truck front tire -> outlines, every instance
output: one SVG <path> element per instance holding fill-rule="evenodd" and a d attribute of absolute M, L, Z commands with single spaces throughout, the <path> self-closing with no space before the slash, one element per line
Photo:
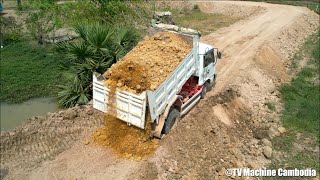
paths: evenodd
<path fill-rule="evenodd" d="M 169 115 L 168 115 L 163 128 L 162 133 L 164 134 L 168 134 L 176 122 L 179 118 L 180 116 L 180 112 L 176 109 L 173 108 L 169 113 Z"/>
<path fill-rule="evenodd" d="M 201 93 L 201 99 L 203 99 L 205 97 L 206 93 L 212 90 L 215 85 L 215 78 L 211 83 L 207 82 L 205 83 L 203 89 Z"/>

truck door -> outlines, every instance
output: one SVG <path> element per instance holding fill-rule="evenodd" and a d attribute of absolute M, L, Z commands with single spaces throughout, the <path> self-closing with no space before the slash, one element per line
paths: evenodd
<path fill-rule="evenodd" d="M 215 69 L 216 60 L 214 54 L 214 49 L 211 49 L 205 53 L 204 58 L 203 69 L 204 67 L 204 81 L 208 80 L 209 78 L 210 80 L 211 81 L 212 81 L 214 77 Z"/>

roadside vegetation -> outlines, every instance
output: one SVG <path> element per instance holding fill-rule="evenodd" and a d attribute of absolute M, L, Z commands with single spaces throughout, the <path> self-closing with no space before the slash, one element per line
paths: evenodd
<path fill-rule="evenodd" d="M 138 35 L 133 29 L 123 26 L 108 26 L 97 23 L 95 24 L 87 24 L 77 25 L 75 29 L 80 38 L 77 42 L 69 42 L 59 43 L 58 46 L 59 51 L 63 53 L 68 63 L 66 64 L 65 69 L 69 68 L 68 77 L 67 75 L 68 83 L 65 85 L 61 85 L 58 95 L 58 104 L 64 107 L 71 107 L 77 104 L 86 104 L 91 99 L 92 87 L 92 78 L 94 71 L 103 74 L 111 65 L 115 63 L 128 52 L 137 43 Z"/>
<path fill-rule="evenodd" d="M 279 137 L 274 138 L 273 141 L 274 148 L 278 151 L 286 154 L 286 156 L 272 160 L 272 167 L 277 168 L 313 168 L 320 172 L 319 155 L 316 150 L 320 143 L 320 110 L 320 84 L 319 77 L 320 43 L 319 39 L 320 31 L 319 31 L 309 38 L 299 52 L 294 57 L 293 62 L 300 61 L 304 58 L 308 58 L 307 65 L 301 69 L 301 70 L 291 82 L 290 84 L 283 85 L 280 89 L 281 94 L 284 105 L 284 108 L 281 119 L 283 124 L 287 129 L 288 133 Z M 298 68 L 296 65 L 291 68 Z"/>
<path fill-rule="evenodd" d="M 241 17 L 237 17 L 227 16 L 220 14 L 210 14 L 202 12 L 196 4 L 191 10 L 183 8 L 184 9 L 178 9 L 166 8 L 164 9 L 173 13 L 174 20 L 178 26 L 180 26 L 193 29 L 200 31 L 202 35 L 206 35 L 220 28 L 228 26 L 232 24 L 241 19 Z"/>
<path fill-rule="evenodd" d="M 2 7 L 9 9 L 7 16 L 1 16 L 1 43 L 2 47 L 1 52 L 1 89 L 0 102 L 17 103 L 33 98 L 52 96 L 58 98 L 58 104 L 62 107 L 71 107 L 77 104 L 85 104 L 92 99 L 92 72 L 103 73 L 114 63 L 126 54 L 146 33 L 154 12 L 168 10 L 172 11 L 177 25 L 191 28 L 201 31 L 204 35 L 235 22 L 240 19 L 221 15 L 203 13 L 197 6 L 190 10 L 184 9 L 160 8 L 156 9 L 155 3 L 141 0 L 137 1 L 110 0 L 87 0 L 69 1 L 47 0 L 34 0 L 30 1 L 20 1 L 18 5 L 16 1 L 5 1 Z M 77 35 L 75 39 L 64 43 L 57 43 L 56 37 L 60 29 Z"/>
<path fill-rule="evenodd" d="M 17 103 L 36 97 L 43 97 L 50 96 L 57 97 L 60 107 L 70 107 L 76 104 L 86 104 L 91 98 L 91 92 L 92 72 L 95 71 L 102 73 L 132 48 L 138 40 L 140 34 L 144 32 L 152 16 L 150 12 L 149 4 L 142 2 L 133 2 L 97 0 L 82 0 L 74 2 L 61 2 L 53 0 L 35 0 L 31 1 L 23 1 L 19 6 L 13 1 L 4 2 L 4 9 L 9 8 L 8 16 L 1 16 L 1 44 L 3 47 L 1 50 L 1 89 L 0 102 Z M 79 38 L 73 40 L 66 43 L 53 44 L 48 42 L 55 34 L 60 29 L 74 29 Z"/>
<path fill-rule="evenodd" d="M 56 96 L 57 89 L 56 85 L 64 82 L 61 68 L 59 67 L 62 62 L 61 55 L 55 52 L 53 45 L 39 46 L 36 42 L 30 41 L 25 41 L 23 42 L 18 42 L 8 45 L 1 50 L 1 60 L 0 64 L 1 68 L 0 75 L 0 83 L 1 89 L 0 98 L 0 102 L 17 103 L 33 98 L 38 97 Z"/>

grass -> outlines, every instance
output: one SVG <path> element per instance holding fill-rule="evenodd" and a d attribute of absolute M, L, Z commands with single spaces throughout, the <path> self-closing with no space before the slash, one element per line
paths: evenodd
<path fill-rule="evenodd" d="M 276 136 L 273 140 L 273 143 L 274 149 L 280 151 L 289 152 L 293 147 L 293 143 L 296 139 L 295 133 L 291 131 L 289 131 L 285 136 L 277 137 Z"/>
<path fill-rule="evenodd" d="M 315 34 L 306 42 L 303 48 L 295 57 L 306 58 L 300 54 L 310 54 L 309 60 L 307 66 L 303 68 L 296 76 L 291 83 L 286 85 L 282 86 L 280 90 L 282 98 L 284 102 L 284 109 L 282 117 L 282 121 L 286 127 L 296 130 L 301 131 L 315 135 L 319 140 L 319 133 L 320 129 L 319 125 L 320 121 L 320 103 L 320 97 L 319 84 L 316 84 L 314 80 L 319 78 L 319 57 L 320 51 L 318 34 Z M 299 59 L 294 59 L 294 61 L 299 61 Z"/>
<path fill-rule="evenodd" d="M 311 168 L 315 169 L 319 172 L 320 171 L 319 158 L 319 153 L 312 151 L 312 150 L 319 146 L 320 118 L 320 87 L 319 83 L 316 83 L 315 79 L 319 78 L 319 63 L 320 57 L 319 36 L 320 30 L 317 33 L 311 36 L 300 50 L 294 57 L 293 62 L 297 63 L 304 58 L 308 58 L 308 62 L 306 66 L 301 69 L 301 70 L 291 82 L 290 84 L 283 85 L 280 90 L 284 106 L 281 119 L 288 132 L 280 137 L 275 137 L 272 142 L 274 149 L 283 153 L 283 157 L 276 158 L 272 159 L 271 168 L 275 169 L 280 168 L 290 169 L 295 168 L 301 169 L 306 168 Z M 295 143 L 305 149 L 301 150 L 293 145 L 294 143 Z M 300 139 L 297 139 L 297 134 L 300 133 Z M 290 68 L 297 68 L 299 67 L 293 66 Z"/>
<path fill-rule="evenodd" d="M 172 12 L 173 16 L 173 17 L 177 25 L 180 26 L 193 29 L 200 31 L 202 35 L 206 35 L 220 28 L 228 26 L 232 24 L 241 19 L 240 17 L 235 17 L 227 16 L 220 14 L 212 14 L 201 12 L 200 9 L 196 8 L 191 9 L 193 10 L 187 9 L 168 9 L 170 8 L 164 9 Z"/>
<path fill-rule="evenodd" d="M 318 158 L 316 158 L 314 154 L 311 154 L 307 152 L 297 152 L 296 154 L 284 159 L 285 160 L 279 161 L 272 161 L 271 168 L 274 169 L 280 169 L 278 168 L 287 169 L 295 169 L 295 168 L 299 169 L 303 169 L 310 168 L 315 169 L 319 174 L 320 168 Z M 292 179 L 292 177 L 288 177 L 284 179 Z"/>
<path fill-rule="evenodd" d="M 1 49 L 1 70 L 0 74 L 1 84 L 0 102 L 17 103 L 33 98 L 40 97 L 55 96 L 57 92 L 57 88 L 56 85 L 63 83 L 62 72 L 59 66 L 62 60 L 61 56 L 54 52 L 51 46 L 40 46 L 33 42 L 21 42 L 12 44 Z"/>

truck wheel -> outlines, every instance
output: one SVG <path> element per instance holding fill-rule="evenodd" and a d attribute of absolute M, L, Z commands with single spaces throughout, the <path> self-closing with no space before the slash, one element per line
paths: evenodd
<path fill-rule="evenodd" d="M 206 82 L 203 87 L 202 91 L 201 92 L 201 98 L 202 100 L 205 96 L 208 90 L 208 84 L 210 84 Z"/>
<path fill-rule="evenodd" d="M 206 83 L 208 84 L 207 88 L 207 92 L 211 91 L 214 87 L 215 85 L 215 81 L 210 82 L 212 83 Z"/>
<path fill-rule="evenodd" d="M 180 116 L 180 112 L 176 109 L 172 109 L 169 113 L 169 115 L 168 115 L 164 125 L 164 127 L 162 131 L 163 131 L 163 134 L 168 134 L 177 120 Z"/>

